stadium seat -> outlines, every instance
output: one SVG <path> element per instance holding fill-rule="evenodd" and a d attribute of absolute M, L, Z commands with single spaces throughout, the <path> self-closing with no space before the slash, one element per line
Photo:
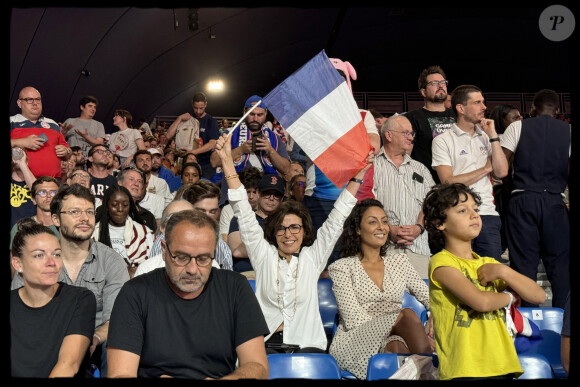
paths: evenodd
<path fill-rule="evenodd" d="M 518 356 L 521 365 L 524 372 L 518 379 L 553 379 L 553 375 L 551 367 L 547 358 L 539 354 L 529 354 L 519 353 Z"/>
<path fill-rule="evenodd" d="M 318 281 L 318 291 L 319 309 L 326 334 L 331 338 L 335 329 L 335 322 L 338 311 L 336 300 L 332 288 L 332 280 L 328 278 L 320 278 Z"/>
<path fill-rule="evenodd" d="M 248 279 L 248 283 L 249 282 L 251 286 L 255 293 L 255 280 L 253 279 Z"/>
<path fill-rule="evenodd" d="M 414 296 L 410 294 L 405 291 L 404 293 L 402 305 L 403 308 L 409 308 L 416 312 L 420 318 L 423 325 L 427 320 L 427 313 L 426 309 L 423 304 L 420 303 Z"/>
<path fill-rule="evenodd" d="M 367 370 L 367 375 L 366 380 L 370 381 L 388 379 L 397 371 L 399 367 L 399 363 L 398 354 L 390 353 L 380 353 L 372 356 L 369 360 Z"/>
<path fill-rule="evenodd" d="M 322 353 L 284 353 L 282 354 L 268 354 L 268 359 L 270 371 L 269 379 L 324 379 L 341 380 L 341 373 L 335 358 L 328 354 Z"/>
<path fill-rule="evenodd" d="M 542 336 L 537 345 L 533 345 L 527 350 L 520 353 L 528 355 L 539 354 L 545 357 L 548 361 L 556 378 L 568 378 L 564 370 L 561 359 L 561 333 L 563 321 L 563 309 L 555 307 L 518 307 L 521 314 L 537 325 L 540 330 Z"/>

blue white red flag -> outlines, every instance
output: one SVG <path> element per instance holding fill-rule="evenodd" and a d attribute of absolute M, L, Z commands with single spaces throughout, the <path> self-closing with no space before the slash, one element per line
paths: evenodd
<path fill-rule="evenodd" d="M 318 167 L 337 187 L 342 187 L 361 169 L 366 165 L 365 161 L 371 148 L 369 139 L 359 109 L 345 80 L 334 67 L 323 50 L 272 90 L 263 99 L 265 104 L 287 132 Z"/>

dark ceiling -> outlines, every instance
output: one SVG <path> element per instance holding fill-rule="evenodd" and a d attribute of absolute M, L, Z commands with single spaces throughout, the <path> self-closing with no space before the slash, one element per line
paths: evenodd
<path fill-rule="evenodd" d="M 325 49 L 328 56 L 350 61 L 359 75 L 352 88 L 359 92 L 417 92 L 417 75 L 425 66 L 437 64 L 443 67 L 450 81 L 449 90 L 462 83 L 476 84 L 486 92 L 534 92 L 543 88 L 550 88 L 563 93 L 572 92 L 572 45 L 577 34 L 562 42 L 553 42 L 543 37 L 538 27 L 538 17 L 547 4 L 535 7 L 458 8 L 447 6 L 428 8 L 353 7 L 349 8 L 233 8 L 229 7 L 199 8 L 197 12 L 199 27 L 195 32 L 188 29 L 188 8 L 12 8 L 10 24 L 10 115 L 20 112 L 15 101 L 24 86 L 35 86 L 42 93 L 44 114 L 60 122 L 79 115 L 78 102 L 86 94 L 95 95 L 101 102 L 95 119 L 103 122 L 108 133 L 117 129 L 111 124 L 114 111 L 120 108 L 129 110 L 136 121 L 143 116 L 150 122 L 155 116 L 173 116 L 191 110 L 190 99 L 195 92 L 204 90 L 210 78 L 221 77 L 227 88 L 220 94 L 209 94 L 208 112 L 215 116 L 239 116 L 245 99 L 253 94 L 264 95 L 320 51 Z M 86 68 L 91 76 L 80 74 Z"/>

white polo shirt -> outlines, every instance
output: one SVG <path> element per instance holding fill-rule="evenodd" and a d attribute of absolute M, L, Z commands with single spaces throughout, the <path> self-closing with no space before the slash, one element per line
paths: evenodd
<path fill-rule="evenodd" d="M 484 167 L 492 153 L 491 143 L 486 133 L 477 125 L 473 136 L 459 128 L 455 123 L 451 128 L 434 138 L 432 144 L 432 168 L 442 165 L 447 165 L 452 167 L 452 171 L 454 176 L 468 173 L 480 168 Z M 482 203 L 479 208 L 480 210 L 480 215 L 492 215 L 499 216 L 494 203 L 492 180 L 492 175 L 489 174 L 469 186 L 480 195 Z"/>

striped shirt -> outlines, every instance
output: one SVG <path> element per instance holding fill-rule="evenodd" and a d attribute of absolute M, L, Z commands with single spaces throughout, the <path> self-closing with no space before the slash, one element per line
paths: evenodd
<path fill-rule="evenodd" d="M 374 160 L 374 171 L 372 192 L 375 198 L 382 203 L 391 223 L 395 225 L 413 225 L 417 223 L 425 196 L 435 184 L 430 172 L 422 163 L 412 159 L 409 155 L 405 153 L 403 163 L 397 168 L 384 151 L 384 146 Z M 418 254 L 430 255 L 427 232 L 416 237 L 414 244 L 407 248 Z"/>

